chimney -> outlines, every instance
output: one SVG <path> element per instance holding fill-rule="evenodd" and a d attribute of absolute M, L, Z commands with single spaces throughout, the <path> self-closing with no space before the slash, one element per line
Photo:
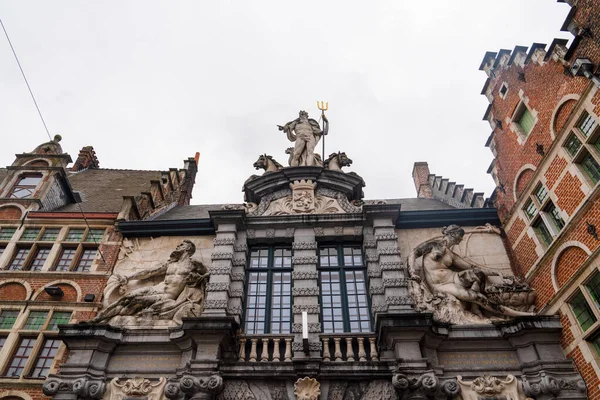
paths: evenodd
<path fill-rule="evenodd" d="M 95 169 L 99 168 L 99 162 L 95 152 L 92 146 L 86 146 L 81 149 L 77 158 L 75 162 L 71 168 L 71 171 L 77 172 L 86 169 Z"/>
<path fill-rule="evenodd" d="M 415 162 L 414 165 L 412 175 L 417 193 L 417 198 L 434 198 L 432 188 L 429 182 L 429 177 L 430 173 L 429 168 L 427 162 Z"/>

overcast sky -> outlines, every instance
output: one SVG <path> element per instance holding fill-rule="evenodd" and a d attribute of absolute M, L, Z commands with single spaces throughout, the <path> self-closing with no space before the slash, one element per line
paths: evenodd
<path fill-rule="evenodd" d="M 416 197 L 411 175 L 414 161 L 428 161 L 431 172 L 490 195 L 494 185 L 486 171 L 493 157 L 484 144 L 491 130 L 482 117 L 489 102 L 479 94 L 487 76 L 478 68 L 485 52 L 540 42 L 549 44 L 555 37 L 571 38 L 559 30 L 570 8 L 553 0 L 303 1 L 48 1 L 0 0 L 0 17 L 8 31 L 52 135 L 61 133 L 63 149 L 75 159 L 81 146 L 93 145 L 103 168 L 164 170 L 182 166 L 184 160 L 199 151 L 201 155 L 192 204 L 242 202 L 241 186 L 248 176 L 258 172 L 251 166 L 263 152 L 287 166 L 286 148 L 292 145 L 275 126 L 296 118 L 301 108 L 317 119 L 316 99 L 329 101 L 330 132 L 326 139 L 326 153 L 343 150 L 354 162 L 351 169 L 366 179 L 366 199 Z M 11 165 L 15 153 L 27 152 L 48 139 L 4 35 L 0 37 L 0 164 Z"/>

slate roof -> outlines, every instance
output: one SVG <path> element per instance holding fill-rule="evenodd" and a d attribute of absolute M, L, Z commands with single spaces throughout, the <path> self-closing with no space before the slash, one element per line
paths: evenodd
<path fill-rule="evenodd" d="M 151 184 L 151 180 L 161 180 L 161 171 L 122 170 L 114 169 L 88 169 L 78 172 L 69 175 L 69 181 L 74 191 L 81 192 L 82 201 L 81 206 L 84 212 L 120 212 L 123 202 L 123 196 L 134 196 L 138 195 L 142 192 L 150 192 Z M 69 204 L 52 211 L 59 212 L 80 212 L 79 204 Z"/>
<path fill-rule="evenodd" d="M 214 210 L 220 210 L 223 204 L 212 204 L 208 205 L 200 205 L 178 206 L 162 214 L 153 220 L 179 220 L 190 219 L 209 218 L 209 211 Z M 404 199 L 386 199 L 387 204 L 401 204 L 401 211 L 422 211 L 431 210 L 454 209 L 456 208 L 435 199 L 409 198 Z"/>

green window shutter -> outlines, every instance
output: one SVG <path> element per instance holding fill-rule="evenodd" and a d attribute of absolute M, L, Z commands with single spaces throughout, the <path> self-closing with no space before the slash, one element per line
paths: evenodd
<path fill-rule="evenodd" d="M 524 132 L 524 133 L 528 135 L 533 127 L 533 126 L 535 122 L 533 115 L 531 114 L 527 108 L 526 107 L 519 121 L 519 124 Z"/>

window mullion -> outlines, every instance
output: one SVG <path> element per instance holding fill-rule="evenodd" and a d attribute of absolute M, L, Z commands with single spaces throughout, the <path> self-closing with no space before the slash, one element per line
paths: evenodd
<path fill-rule="evenodd" d="M 338 269 L 340 273 L 340 291 L 342 307 L 343 323 L 345 332 L 351 332 L 350 325 L 349 317 L 347 296 L 346 279 L 346 273 L 344 266 L 344 256 L 343 252 L 345 247 L 342 245 L 338 247 Z"/>
<path fill-rule="evenodd" d="M 274 261 L 274 247 L 270 246 L 268 250 L 267 275 L 267 286 L 265 304 L 265 333 L 271 333 L 271 322 L 272 312 L 271 308 L 272 306 L 272 287 L 274 268 L 273 269 Z"/>

